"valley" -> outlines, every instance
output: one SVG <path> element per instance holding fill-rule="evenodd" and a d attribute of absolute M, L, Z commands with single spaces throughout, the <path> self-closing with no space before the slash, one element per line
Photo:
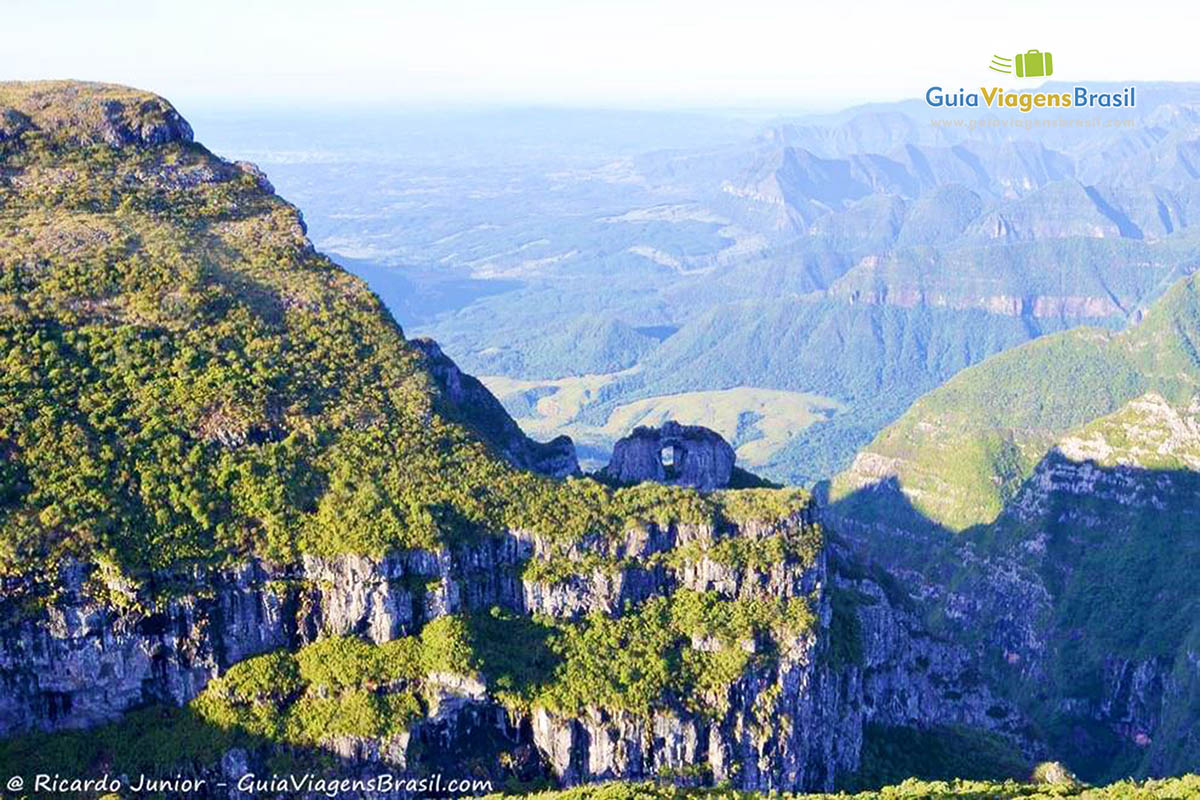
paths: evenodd
<path fill-rule="evenodd" d="M 735 447 L 739 464 L 753 471 L 767 465 L 784 448 L 796 433 L 845 409 L 838 401 L 799 392 L 741 387 L 722 390 L 686 392 L 645 398 L 615 407 L 600 425 L 585 425 L 577 420 L 604 390 L 629 372 L 539 382 L 496 376 L 481 376 L 482 382 L 496 395 L 526 432 L 540 440 L 570 434 L 581 454 L 584 468 L 593 471 L 603 465 L 614 441 L 639 425 L 655 427 L 669 420 L 710 427 Z"/>
<path fill-rule="evenodd" d="M 1190 796 L 1200 760 L 1200 590 L 1200 271 L 1196 270 L 1195 86 L 1148 85 L 1140 128 L 1111 139 L 957 140 L 904 104 L 748 129 L 710 118 L 543 114 L 543 125 L 590 140 L 537 149 L 526 137 L 531 112 L 493 118 L 492 150 L 473 147 L 459 117 L 409 136 L 427 155 L 405 157 L 402 119 L 380 152 L 377 130 L 331 126 L 336 148 L 290 124 L 263 139 L 268 170 L 210 152 L 167 99 L 119 85 L 51 81 L 0 85 L 0 773 L 142 774 L 229 783 L 274 770 L 419 777 L 461 766 L 516 795 L 561 788 L 567 797 L 858 791 L 921 796 L 935 780 L 942 797 Z M 316 199 L 310 220 L 275 190 L 276 179 Z M 311 236 L 356 253 L 342 265 L 315 246 Z"/>
<path fill-rule="evenodd" d="M 740 411 L 753 415 L 764 391 L 819 395 L 837 407 L 815 424 L 802 404 L 779 403 L 769 442 L 747 452 L 762 473 L 776 481 L 810 486 L 847 468 L 855 452 L 920 396 L 970 365 L 1026 341 L 1083 324 L 1119 329 L 1137 320 L 1161 293 L 1200 264 L 1200 234 L 1196 234 L 1197 87 L 1189 84 L 1145 84 L 1128 126 L 1109 129 L 954 128 L 929 124 L 933 111 L 915 101 L 859 107 L 835 114 L 789 117 L 540 110 L 316 122 L 297 117 L 204 120 L 221 150 L 260 163 L 285 194 L 303 205 L 315 243 L 369 281 L 408 332 L 433 337 L 469 373 L 547 385 L 578 379 L 605 384 L 566 419 L 525 414 L 525 395 L 501 391 L 524 426 L 572 435 L 603 461 L 612 437 L 599 433 L 619 407 L 700 392 L 736 392 L 691 419 L 728 431 L 718 407 L 745 400 Z"/>

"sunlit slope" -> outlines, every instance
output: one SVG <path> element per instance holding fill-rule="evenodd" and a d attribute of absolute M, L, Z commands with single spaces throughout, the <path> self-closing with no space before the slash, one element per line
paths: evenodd
<path fill-rule="evenodd" d="M 1116 410 L 1147 391 L 1156 391 L 1173 403 L 1185 404 L 1200 383 L 1200 302 L 1197 277 L 1178 281 L 1135 327 L 1119 334 L 1085 327 L 1046 337 L 984 360 L 918 400 L 902 418 L 884 430 L 856 459 L 853 467 L 835 479 L 831 496 L 837 500 L 881 481 L 895 481 L 914 506 L 932 520 L 955 530 L 991 521 L 1063 433 Z"/>

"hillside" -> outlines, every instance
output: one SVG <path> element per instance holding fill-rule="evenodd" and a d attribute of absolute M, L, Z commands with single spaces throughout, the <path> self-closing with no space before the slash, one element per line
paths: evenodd
<path fill-rule="evenodd" d="M 469 373 L 528 384 L 548 406 L 576 408 L 573 415 L 539 413 L 522 390 L 500 398 L 525 430 L 586 440 L 588 463 L 605 462 L 615 438 L 606 430 L 632 404 L 669 404 L 679 394 L 752 390 L 704 407 L 697 423 L 720 428 L 725 413 L 756 413 L 757 389 L 823 396 L 841 408 L 816 423 L 799 403 L 776 419 L 754 454 L 765 476 L 805 486 L 845 470 L 856 452 L 921 396 L 966 367 L 1029 340 L 1083 324 L 1117 330 L 1136 324 L 1150 304 L 1198 263 L 1196 153 L 1200 125 L 1196 84 L 1139 84 L 1138 106 L 1104 129 L 945 128 L 933 125 L 924 100 L 851 109 L 841 114 L 775 122 L 751 136 L 747 120 L 710 118 L 702 130 L 726 136 L 668 135 L 676 118 L 664 114 L 660 133 L 604 150 L 608 125 L 621 126 L 621 114 L 563 112 L 414 118 L 280 121 L 265 113 L 226 136 L 232 149 L 268 159 L 272 176 L 305 204 L 319 246 L 354 258 L 345 265 L 366 279 L 409 330 L 434 338 Z M 575 379 L 605 385 L 587 398 L 573 391 Z M 396 136 L 414 147 L 398 153 Z"/>
<path fill-rule="evenodd" d="M 855 465 L 833 483 L 832 497 L 837 500 L 878 481 L 894 479 L 916 509 L 937 523 L 955 529 L 993 521 L 1016 490 L 1065 432 L 1116 410 L 1146 391 L 1155 391 L 1177 403 L 1187 403 L 1200 385 L 1200 358 L 1196 345 L 1200 332 L 1200 277 L 1179 280 L 1137 325 L 1122 333 L 1080 328 L 1047 337 L 993 357 L 965 371 L 921 399 L 896 423 L 886 429 L 856 459 Z"/>
<path fill-rule="evenodd" d="M 407 342 L 374 293 L 310 247 L 299 212 L 274 195 L 264 176 L 251 165 L 226 163 L 192 142 L 188 124 L 163 100 L 117 87 L 73 84 L 6 84 L 0 96 L 5 122 L 0 144 L 4 167 L 0 212 L 0 348 L 6 364 L 0 380 L 0 435 L 4 456 L 0 549 L 4 572 L 22 572 L 71 558 L 102 558 L 129 574 L 196 561 L 221 563 L 253 553 L 286 562 L 302 552 L 382 553 L 394 547 L 431 545 L 500 523 L 557 533 L 563 526 L 554 516 L 574 508 L 586 520 L 622 520 L 637 510 L 636 491 L 610 495 L 579 484 L 557 484 L 514 469 L 483 447 L 489 441 L 524 467 L 534 463 L 533 446 L 500 409 L 460 398 L 461 373 L 447 386 L 445 357 Z"/>
<path fill-rule="evenodd" d="M 618 489 L 578 476 L 570 441 L 528 441 L 490 393 L 428 340 L 408 340 L 374 294 L 310 245 L 300 216 L 252 165 L 225 162 L 193 141 L 190 127 L 166 100 L 120 86 L 55 82 L 0 85 L 0 663 L 0 767 L 8 774 L 184 776 L 214 782 L 287 769 L 357 777 L 387 771 L 414 778 L 469 763 L 474 774 L 518 787 L 662 776 L 678 783 L 727 783 L 752 790 L 823 789 L 871 777 L 862 755 L 919 730 L 946 751 L 978 752 L 969 769 L 980 777 L 1016 777 L 1042 747 L 1013 707 L 970 679 L 969 654 L 927 634 L 888 579 L 833 549 L 810 495 L 797 489 L 699 492 L 649 483 Z M 623 331 L 600 323 L 600 339 Z"/>
<path fill-rule="evenodd" d="M 1200 706 L 1200 671 L 1196 670 L 1200 595 L 1189 577 L 1200 567 L 1197 384 L 1200 379 L 1200 280 L 1193 276 L 1173 286 L 1138 325 L 1120 334 L 1085 328 L 1049 336 L 982 362 L 927 395 L 880 435 L 831 486 L 832 514 L 862 552 L 899 575 L 912 594 L 923 598 L 929 624 L 978 652 L 989 681 L 1028 712 L 1058 754 L 1088 779 L 1110 779 L 1123 774 L 1168 774 L 1190 768 L 1200 757 L 1200 743 L 1192 732 Z"/>

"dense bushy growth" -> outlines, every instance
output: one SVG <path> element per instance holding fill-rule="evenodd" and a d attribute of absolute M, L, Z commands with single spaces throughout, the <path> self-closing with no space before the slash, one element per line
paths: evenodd
<path fill-rule="evenodd" d="M 1009 739 L 987 731 L 957 726 L 942 726 L 926 729 L 869 724 L 865 727 L 859 771 L 841 782 L 848 788 L 872 788 L 900 782 L 910 777 L 930 781 L 934 780 L 1024 778 L 1028 771 L 1028 761 Z"/>
<path fill-rule="evenodd" d="M 228 164 L 188 141 L 118 146 L 51 126 L 54 103 L 82 103 L 65 87 L 18 88 L 2 89 L 0 104 L 26 110 L 16 133 L 0 141 L 0 486 L 0 573 L 15 573 L 58 563 L 63 556 L 105 561 L 130 574 L 197 561 L 219 561 L 252 553 L 287 562 L 301 552 L 382 552 L 394 548 L 423 547 L 487 530 L 522 527 L 568 538 L 621 529 L 631 520 L 711 522 L 720 506 L 690 491 L 651 486 L 614 491 L 586 480 L 559 483 L 516 471 L 487 451 L 471 431 L 440 416 L 434 388 L 417 354 L 366 286 L 311 249 L 296 210 L 272 194 L 255 169 Z M 105 99 L 135 107 L 148 96 L 107 87 Z M 107 125 L 89 105 L 76 125 Z"/>
<path fill-rule="evenodd" d="M 1082 800 L 1182 800 L 1200 795 L 1200 776 L 1190 775 L 1181 778 L 1140 782 L 1125 781 L 1098 788 L 1079 785 L 1049 785 L 1034 783 L 975 781 L 925 781 L 914 779 L 880 789 L 851 795 L 821 793 L 772 795 L 784 800 L 1055 800 L 1078 797 Z M 579 787 L 568 790 L 524 795 L 531 800 L 668 800 L 752 800 L 763 796 L 756 793 L 723 789 L 690 789 L 654 784 L 615 783 Z"/>

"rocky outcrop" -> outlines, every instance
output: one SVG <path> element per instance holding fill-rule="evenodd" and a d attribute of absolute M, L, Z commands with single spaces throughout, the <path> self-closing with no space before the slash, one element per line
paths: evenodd
<path fill-rule="evenodd" d="M 42 82 L 5 84 L 0 99 L 0 142 L 22 131 L 40 131 L 52 137 L 66 140 L 73 144 L 105 144 L 116 148 L 159 145 L 171 142 L 192 142 L 192 128 L 170 103 L 158 96 L 116 85 L 67 81 L 46 81 Z"/>
<path fill-rule="evenodd" d="M 322 636 L 356 634 L 378 643 L 416 632 L 428 620 L 444 614 L 498 605 L 521 610 L 523 594 L 513 568 L 532 551 L 527 539 L 516 536 L 488 538 L 458 551 L 411 551 L 376 560 L 352 555 L 326 559 L 309 557 L 286 569 L 255 560 L 231 569 L 190 576 L 183 587 L 174 575 L 169 599 L 154 599 L 155 580 L 137 592 L 93 567 L 72 566 L 62 570 L 59 589 L 53 600 L 41 595 L 41 588 L 30 582 L 11 581 L 4 588 L 0 617 L 7 622 L 0 632 L 0 736 L 27 730 L 84 727 L 114 719 L 125 711 L 154 701 L 179 705 L 195 697 L 210 680 L 238 661 L 270 650 L 299 647 Z M 159 590 L 170 576 L 158 576 Z"/>
<path fill-rule="evenodd" d="M 434 340 L 416 337 L 409 342 L 423 355 L 426 367 L 437 383 L 443 403 L 443 411 L 453 419 L 469 426 L 514 466 L 554 477 L 563 477 L 581 474 L 575 448 L 570 437 L 563 435 L 545 443 L 536 442 L 525 435 L 500 403 L 478 379 L 461 371 Z"/>
<path fill-rule="evenodd" d="M 1195 470 L 1197 444 L 1196 401 L 1174 407 L 1152 392 L 1062 437 L 1025 479 L 994 523 L 954 535 L 915 514 L 898 489 L 884 481 L 871 488 L 879 508 L 890 508 L 869 524 L 853 517 L 837 516 L 838 530 L 866 557 L 871 557 L 904 582 L 936 626 L 937 634 L 972 650 L 978 678 L 1016 701 L 1023 713 L 1057 726 L 1046 747 L 1089 781 L 1107 780 L 1113 763 L 1141 774 L 1169 774 L 1192 770 L 1200 760 L 1200 739 L 1192 734 L 1200 693 L 1200 629 L 1189 609 L 1200 481 Z M 885 473 L 889 465 L 879 457 L 871 463 L 863 455 L 855 465 L 861 475 Z"/>
<path fill-rule="evenodd" d="M 794 559 L 784 559 L 768 564 L 754 564 L 723 558 L 715 553 L 723 543 L 764 544 L 800 533 L 815 522 L 811 510 L 807 509 L 773 522 L 748 521 L 736 526 L 674 524 L 636 526 L 616 539 L 581 542 L 565 548 L 541 536 L 528 539 L 531 549 L 531 567 L 523 581 L 523 611 L 558 618 L 577 619 L 595 612 L 618 616 L 627 605 L 635 605 L 655 595 L 668 595 L 680 588 L 701 592 L 714 591 L 728 598 L 785 598 L 806 595 L 818 588 L 813 574 Z M 541 565 L 551 565 L 552 578 L 542 577 Z M 682 549 L 689 552 L 686 558 L 672 552 Z"/>
<path fill-rule="evenodd" d="M 980 680 L 968 651 L 925 632 L 916 611 L 865 576 L 850 577 L 827 565 L 824 555 L 815 565 L 792 576 L 792 588 L 782 594 L 817 592 L 819 628 L 782 646 L 775 665 L 752 668 L 730 688 L 726 710 L 715 718 L 678 709 L 661 710 L 647 717 L 595 708 L 580 716 L 564 716 L 539 708 L 531 716 L 533 740 L 554 775 L 566 784 L 614 779 L 647 779 L 667 775 L 682 783 L 726 781 L 739 788 L 759 791 L 831 788 L 836 778 L 857 769 L 866 724 L 905 727 L 964 725 L 1000 733 L 1031 753 L 1038 753 L 1036 744 L 1023 739 L 1024 719 L 1013 705 L 995 697 Z M 836 636 L 854 636 L 853 658 L 842 661 L 832 653 Z M 852 595 L 850 604 L 833 598 Z M 834 620 L 838 615 L 851 615 L 852 620 Z"/>
<path fill-rule="evenodd" d="M 793 643 L 774 670 L 753 671 L 738 682 L 727 711 L 716 719 L 675 710 L 661 711 L 647 717 L 595 709 L 579 717 L 567 718 L 541 709 L 534 711 L 532 725 L 534 743 L 546 756 L 552 772 L 567 784 L 615 779 L 636 780 L 667 776 L 682 784 L 726 782 L 743 789 L 760 790 L 829 787 L 838 772 L 856 767 L 861 736 L 861 723 L 855 714 L 841 714 L 836 678 L 820 666 L 818 640 L 807 637 Z"/>
<path fill-rule="evenodd" d="M 628 436 L 615 443 L 611 460 L 603 471 L 605 476 L 619 483 L 631 484 L 647 481 L 694 487 L 703 491 L 729 486 L 736 458 L 732 447 L 716 432 L 701 426 L 682 425 L 669 420 L 658 428 L 638 427 Z"/>
<path fill-rule="evenodd" d="M 233 663 L 269 650 L 299 647 L 322 636 L 355 634 L 380 643 L 415 632 L 438 615 L 501 606 L 515 612 L 577 618 L 592 612 L 618 616 L 650 597 L 688 588 L 734 598 L 808 598 L 817 623 L 809 629 L 783 638 L 771 658 L 755 659 L 717 702 L 718 714 L 694 712 L 683 698 L 646 716 L 597 707 L 569 716 L 543 708 L 507 710 L 490 694 L 488 684 L 460 676 L 430 676 L 428 716 L 397 740 L 337 739 L 327 747 L 352 770 L 375 763 L 406 770 L 415 752 L 425 759 L 472 752 L 481 741 L 522 756 L 523 770 L 565 783 L 670 776 L 680 784 L 722 781 L 753 790 L 830 788 L 837 777 L 857 768 L 865 724 L 914 726 L 959 722 L 1017 735 L 1021 717 L 977 682 L 965 653 L 923 632 L 915 614 L 871 578 L 831 566 L 827 549 L 810 556 L 786 556 L 769 563 L 718 557 L 718 544 L 727 539 L 761 542 L 805 530 L 815 521 L 809 508 L 781 520 L 735 526 L 648 526 L 563 549 L 554 539 L 515 532 L 440 550 L 414 550 L 378 559 L 354 556 L 304 559 L 288 569 L 259 562 L 190 578 L 195 590 L 182 592 L 177 577 L 170 599 L 159 602 L 92 567 L 72 566 L 63 571 L 61 593 L 41 600 L 41 610 L 18 616 L 16 607 L 31 608 L 37 587 L 16 582 L 5 587 L 7 626 L 0 635 L 0 734 L 93 725 L 150 702 L 184 704 Z M 559 581 L 520 576 L 528 562 L 590 558 L 615 566 L 581 570 Z M 222 760 L 221 773 L 244 773 L 261 754 L 231 752 Z M 850 659 L 835 655 L 837 638 L 853 636 Z"/>

